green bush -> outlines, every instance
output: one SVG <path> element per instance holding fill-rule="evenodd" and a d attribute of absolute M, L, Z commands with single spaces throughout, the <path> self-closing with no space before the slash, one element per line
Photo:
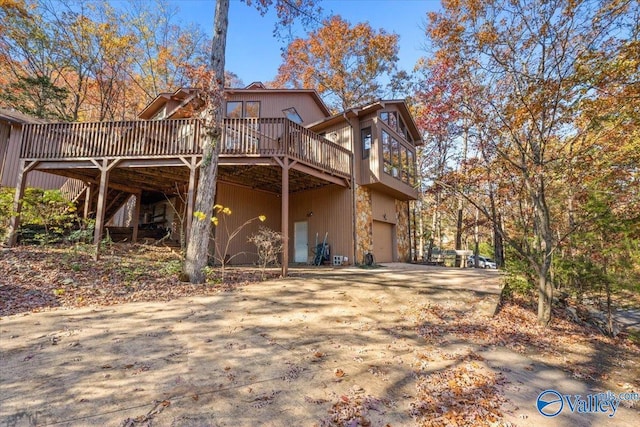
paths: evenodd
<path fill-rule="evenodd" d="M 504 269 L 506 273 L 504 277 L 505 283 L 505 292 L 510 293 L 512 292 L 523 295 L 529 295 L 534 291 L 536 284 L 535 279 L 535 275 L 530 266 L 527 260 L 522 258 L 518 253 L 507 246 L 505 256 L 508 261 L 505 265 Z"/>
<path fill-rule="evenodd" d="M 26 188 L 22 202 L 20 235 L 28 241 L 44 244 L 60 241 L 65 230 L 70 229 L 77 222 L 76 209 L 73 203 L 65 199 L 60 190 L 45 190 L 34 188 Z M 15 188 L 1 188 L 0 193 L 0 223 L 2 227 L 2 239 L 6 238 L 6 234 L 10 219 L 14 212 L 13 203 Z"/>

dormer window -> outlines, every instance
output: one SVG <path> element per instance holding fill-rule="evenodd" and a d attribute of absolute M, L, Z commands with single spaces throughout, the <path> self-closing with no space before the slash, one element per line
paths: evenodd
<path fill-rule="evenodd" d="M 294 107 L 291 107 L 286 109 L 282 110 L 285 116 L 286 117 L 290 120 L 294 122 L 294 123 L 301 124 L 303 123 L 303 120 Z"/>
<path fill-rule="evenodd" d="M 166 106 L 165 104 L 152 118 L 152 120 L 161 120 L 165 118 L 166 114 Z"/>

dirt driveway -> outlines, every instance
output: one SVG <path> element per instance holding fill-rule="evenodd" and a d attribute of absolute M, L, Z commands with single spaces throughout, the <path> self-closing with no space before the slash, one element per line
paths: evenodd
<path fill-rule="evenodd" d="M 259 283 L 213 296 L 184 298 L 167 303 L 136 303 L 90 309 L 69 309 L 0 318 L 0 426 L 46 425 L 269 426 L 337 425 L 348 416 L 360 414 L 363 425 L 415 426 L 416 383 L 419 369 L 436 371 L 453 363 L 445 358 L 425 362 L 425 353 L 444 350 L 429 347 L 416 332 L 416 321 L 410 316 L 417 305 L 435 304 L 455 310 L 478 310 L 490 316 L 495 310 L 500 291 L 497 271 L 451 269 L 395 264 L 379 269 L 292 269 L 292 278 Z M 536 365 L 524 357 L 500 348 L 473 348 L 483 356 L 472 363 L 505 376 L 504 399 L 500 404 L 513 424 L 533 425 L 591 425 L 595 416 L 543 418 L 535 411 L 534 403 L 539 391 L 553 387 L 572 393 L 588 393 L 584 385 L 566 377 L 565 373 Z M 637 412 L 621 408 L 614 419 L 599 416 L 597 425 L 629 425 Z M 464 352 L 473 347 L 472 343 L 448 342 L 449 351 Z"/>

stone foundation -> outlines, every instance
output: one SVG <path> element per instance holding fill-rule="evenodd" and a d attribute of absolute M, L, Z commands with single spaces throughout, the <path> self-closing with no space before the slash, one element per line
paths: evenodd
<path fill-rule="evenodd" d="M 405 201 L 395 200 L 396 210 L 396 217 L 397 221 L 396 226 L 397 251 L 398 261 L 403 262 L 410 262 L 411 253 L 410 246 L 411 241 L 410 236 L 409 218 L 408 209 L 408 202 Z"/>
<path fill-rule="evenodd" d="M 373 220 L 372 203 L 371 190 L 365 187 L 356 185 L 356 234 L 357 238 L 356 247 L 356 263 L 364 263 L 364 258 L 365 254 L 373 250 Z"/>

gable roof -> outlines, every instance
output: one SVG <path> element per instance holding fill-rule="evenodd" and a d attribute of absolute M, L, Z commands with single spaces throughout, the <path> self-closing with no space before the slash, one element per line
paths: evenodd
<path fill-rule="evenodd" d="M 378 110 L 384 109 L 388 105 L 396 105 L 403 119 L 409 130 L 414 141 L 414 145 L 423 145 L 422 136 L 404 99 L 396 99 L 394 100 L 380 100 L 373 103 L 364 105 L 360 107 L 351 108 L 343 112 L 336 114 L 311 124 L 307 127 L 312 130 L 317 131 L 328 126 L 338 123 L 341 121 L 346 121 L 349 116 L 354 117 L 360 117 Z"/>
<path fill-rule="evenodd" d="M 198 89 L 192 88 L 180 88 L 172 93 L 166 92 L 160 94 L 154 99 L 138 114 L 138 118 L 147 120 L 152 118 L 162 106 L 166 104 L 171 100 L 181 102 L 174 110 L 166 112 L 166 117 L 169 118 L 179 110 L 197 97 Z"/>
<path fill-rule="evenodd" d="M 0 121 L 7 122 L 13 124 L 39 123 L 46 123 L 47 121 L 43 119 L 34 117 L 20 112 L 12 109 L 0 108 Z"/>
<path fill-rule="evenodd" d="M 228 88 L 224 91 L 230 94 L 236 94 L 245 92 L 250 93 L 256 93 L 275 94 L 279 93 L 286 94 L 296 93 L 303 94 L 308 94 L 314 101 L 325 116 L 327 117 L 331 116 L 331 112 L 327 105 L 324 102 L 316 90 L 312 89 L 301 89 L 279 88 L 267 88 L 260 82 L 254 82 L 244 88 Z"/>
<path fill-rule="evenodd" d="M 197 99 L 199 90 L 195 88 L 181 88 L 173 93 L 161 93 L 153 100 L 139 113 L 138 118 L 148 120 L 155 116 L 162 106 L 167 104 L 170 101 L 180 101 L 179 105 L 171 111 L 166 111 L 165 118 L 169 118 L 193 100 Z M 267 88 L 260 82 L 254 82 L 244 88 L 226 88 L 225 93 L 232 94 L 236 94 L 245 92 L 254 94 L 259 93 L 271 94 L 284 93 L 288 94 L 295 93 L 306 94 L 310 96 L 325 116 L 329 117 L 332 113 L 316 91 L 312 89 Z"/>

